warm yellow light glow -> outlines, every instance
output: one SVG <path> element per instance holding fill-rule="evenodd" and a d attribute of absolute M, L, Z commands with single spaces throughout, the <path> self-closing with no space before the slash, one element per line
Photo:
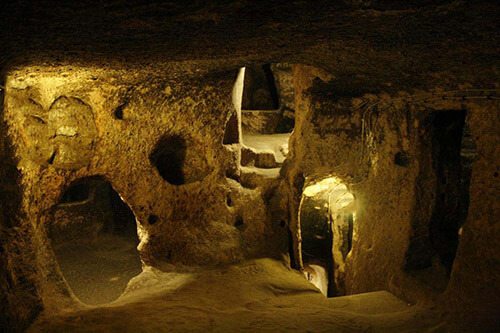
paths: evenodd
<path fill-rule="evenodd" d="M 245 67 L 241 67 L 239 71 L 234 86 L 233 85 L 232 98 L 233 104 L 238 113 L 241 112 L 241 109 L 243 94 L 244 83 Z"/>
<path fill-rule="evenodd" d="M 348 192 L 345 192 L 345 193 L 333 200 L 331 203 L 335 205 L 338 209 L 343 208 L 347 206 L 352 202 L 354 198 L 352 194 Z"/>
<path fill-rule="evenodd" d="M 343 185 L 343 189 L 346 189 L 345 185 L 341 184 L 339 180 L 337 178 L 333 177 L 329 177 L 322 180 L 318 182 L 308 186 L 305 188 L 303 194 L 306 196 L 310 197 L 318 195 L 321 192 L 328 190 L 332 190 L 338 187 L 338 186 L 342 187 Z"/>
<path fill-rule="evenodd" d="M 353 195 L 348 190 L 346 185 L 341 182 L 338 178 L 334 177 L 325 178 L 318 182 L 308 186 L 304 189 L 303 194 L 308 197 L 319 196 L 323 196 L 327 198 L 332 209 L 340 209 L 345 207 L 352 203 L 354 199 Z"/>

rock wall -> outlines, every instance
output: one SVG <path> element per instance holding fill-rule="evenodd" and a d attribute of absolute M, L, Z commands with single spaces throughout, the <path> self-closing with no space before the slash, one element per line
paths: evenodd
<path fill-rule="evenodd" d="M 412 303 L 438 304 L 457 327 L 473 327 L 481 317 L 481 328 L 488 329 L 497 324 L 494 310 L 500 303 L 495 292 L 499 287 L 495 277 L 499 273 L 497 208 L 498 186 L 498 132 L 498 98 L 495 91 L 460 90 L 452 93 L 438 90 L 392 94 L 360 94 L 358 89 L 343 89 L 339 94 L 334 76 L 320 69 L 303 65 L 293 65 L 293 80 L 295 87 L 295 127 L 289 143 L 289 152 L 280 175 L 260 174 L 255 169 L 241 168 L 240 125 L 229 122 L 236 134 L 224 145 L 224 135 L 229 119 L 240 113 L 232 95 L 238 70 L 196 69 L 195 65 L 169 64 L 168 70 L 99 68 L 62 65 L 58 67 L 26 66 L 8 70 L 0 139 L 2 148 L 0 226 L 0 283 L 4 326 L 21 328 L 43 308 L 49 311 L 79 305 L 60 272 L 48 234 L 50 225 L 55 221 L 54 207 L 61 202 L 64 191 L 76 180 L 99 175 L 109 182 L 135 214 L 140 242 L 138 249 L 144 264 L 162 267 L 164 263 L 182 265 L 219 265 L 259 256 L 279 256 L 286 253 L 288 236 L 294 245 L 291 253 L 292 265 L 301 268 L 301 239 L 298 212 L 305 179 L 335 176 L 344 182 L 356 199 L 352 250 L 345 259 L 342 287 L 349 294 L 385 289 Z M 408 265 L 409 259 L 426 257 L 426 222 L 433 208 L 425 189 L 435 187 L 436 179 L 420 179 L 423 172 L 433 173 L 425 137 L 428 114 L 442 110 L 467 110 L 466 125 L 473 141 L 476 156 L 473 161 L 468 216 L 461 231 L 457 254 L 450 276 L 436 263 L 430 249 L 430 265 Z"/>
<path fill-rule="evenodd" d="M 296 258 L 300 258 L 300 235 L 297 215 L 304 178 L 332 175 L 342 179 L 354 194 L 356 205 L 352 251 L 347 257 L 345 283 L 348 294 L 385 289 L 413 303 L 435 302 L 442 305 L 441 311 L 450 313 L 456 329 L 468 327 L 475 321 L 476 328 L 491 329 L 498 322 L 493 313 L 500 303 L 495 292 L 499 287 L 495 277 L 499 275 L 498 256 L 498 225 L 494 221 L 498 213 L 495 201 L 498 196 L 497 144 L 498 140 L 498 99 L 494 91 L 463 90 L 447 92 L 436 89 L 426 92 L 402 93 L 392 96 L 382 94 L 358 96 L 354 89 L 351 96 L 345 91 L 337 95 L 334 77 L 315 67 L 296 65 L 294 71 L 296 86 L 296 126 L 290 141 L 290 154 L 285 173 L 289 190 L 290 226 L 294 236 Z M 425 130 L 426 119 L 432 111 L 467 110 L 466 125 L 476 143 L 478 159 L 473 162 L 468 217 L 460 233 L 457 255 L 449 279 L 442 265 L 436 262 L 424 269 L 407 270 L 407 263 L 411 242 L 415 240 L 419 228 L 428 228 L 432 207 L 423 206 L 427 201 L 420 195 L 434 191 L 432 183 L 423 183 L 419 179 L 420 169 L 428 166 L 422 134 Z M 478 324 L 478 317 L 485 321 Z"/>
<path fill-rule="evenodd" d="M 297 177 L 322 176 L 331 175 L 337 177 L 347 184 L 356 201 L 356 221 L 354 226 L 353 249 L 347 262 L 347 288 L 349 293 L 356 293 L 379 289 L 387 289 L 395 271 L 399 271 L 405 254 L 410 224 L 404 222 L 409 220 L 413 201 L 413 182 L 416 172 L 415 168 L 403 168 L 394 164 L 394 155 L 409 143 L 402 140 L 403 134 L 398 131 L 407 131 L 407 125 L 404 118 L 389 119 L 387 115 L 375 113 L 368 114 L 362 107 L 363 100 L 353 98 L 337 98 L 331 82 L 332 78 L 326 73 L 310 67 L 297 66 L 295 70 L 297 86 L 296 95 L 296 126 L 290 142 L 291 160 L 288 173 L 291 185 Z M 300 197 L 300 189 L 295 189 L 294 201 Z M 292 211 L 298 204 L 293 202 Z M 292 218 L 297 214 L 291 212 Z"/>
<path fill-rule="evenodd" d="M 469 113 L 469 121 L 471 133 L 477 148 L 477 158 L 473 164 L 470 191 L 470 201 L 468 217 L 464 225 L 451 277 L 446 293 L 446 305 L 450 310 L 451 315 L 457 319 L 451 323 L 458 332 L 463 327 L 473 327 L 478 331 L 494 331 L 500 327 L 500 320 L 497 313 L 500 306 L 499 283 L 500 269 L 500 226 L 498 222 L 499 210 L 498 199 L 500 195 L 499 176 L 499 134 L 500 116 L 499 112 L 500 106 L 498 99 L 492 101 L 484 99 L 464 104 Z"/>
<path fill-rule="evenodd" d="M 109 181 L 136 216 L 140 241 L 138 248 L 143 264 L 160 266 L 164 263 L 192 265 L 213 265 L 233 263 L 245 258 L 267 255 L 278 256 L 283 246 L 279 240 L 287 236 L 284 228 L 272 223 L 266 204 L 269 194 L 261 186 L 250 189 L 225 176 L 239 174 L 239 143 L 222 145 L 226 122 L 235 110 L 231 95 L 238 70 L 201 72 L 175 64 L 168 67 L 168 72 L 138 69 L 132 70 L 101 68 L 27 66 L 10 70 L 7 75 L 3 120 L 7 126 L 7 137 L 14 145 L 10 156 L 17 159 L 10 165 L 20 180 L 12 185 L 19 195 L 18 207 L 7 208 L 8 214 L 19 214 L 19 224 L 34 240 L 18 234 L 16 238 L 33 246 L 27 249 L 37 292 L 47 310 L 76 304 L 61 275 L 52 250 L 47 230 L 54 218 L 54 206 L 58 204 L 64 191 L 75 181 L 84 177 L 100 176 Z M 162 176 L 162 172 L 182 174 L 182 181 L 178 182 Z M 13 254 L 21 248 L 11 241 L 6 241 Z M 9 271 L 26 267 L 20 260 Z M 182 149 L 181 157 L 168 155 Z M 164 140 L 174 137 L 180 140 Z"/>
<path fill-rule="evenodd" d="M 17 161 L 14 156 L 13 143 L 6 134 L 7 130 L 6 122 L 2 120 L 0 124 L 0 179 L 0 314 L 0 329 L 8 329 L 15 332 L 20 331 L 27 327 L 30 323 L 41 310 L 41 304 L 40 297 L 35 285 L 36 271 L 34 267 L 35 260 L 34 255 L 34 246 L 32 242 L 33 232 L 29 225 L 22 223 L 23 216 L 21 207 L 22 201 L 22 186 L 20 173 L 16 167 Z M 3 91 L 0 90 L 0 115 L 3 115 Z"/>

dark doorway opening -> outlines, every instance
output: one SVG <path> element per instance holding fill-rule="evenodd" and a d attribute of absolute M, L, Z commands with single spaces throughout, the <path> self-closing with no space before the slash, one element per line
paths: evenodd
<path fill-rule="evenodd" d="M 49 236 L 61 271 L 68 285 L 79 300 L 87 304 L 98 304 L 109 303 L 121 295 L 130 279 L 141 272 L 142 266 L 137 247 L 139 242 L 135 217 L 133 213 L 107 181 L 100 177 L 92 177 L 79 180 L 71 185 L 62 195 L 60 204 L 54 206 L 54 218 L 49 226 Z M 84 201 L 80 200 L 84 196 L 76 196 L 75 193 L 84 193 L 89 194 Z M 70 201 L 68 198 L 79 199 Z M 86 191 L 81 192 L 85 187 Z"/>
<path fill-rule="evenodd" d="M 306 274 L 307 279 L 318 287 L 325 296 L 332 296 L 336 293 L 333 287 L 334 285 L 332 272 L 333 270 L 333 256 L 332 254 L 333 240 L 331 220 L 328 214 L 328 209 L 323 200 L 312 197 L 303 196 L 300 207 L 301 245 L 302 255 L 302 259 Z"/>
<path fill-rule="evenodd" d="M 335 177 L 328 177 L 316 181 L 312 180 L 308 182 L 304 189 L 299 209 L 299 222 L 301 238 L 301 250 L 302 262 L 307 278 L 320 289 L 324 295 L 330 297 L 343 295 L 346 293 L 345 286 L 345 270 L 347 258 L 351 250 L 354 230 L 354 198 L 345 184 Z"/>
<path fill-rule="evenodd" d="M 430 222 L 430 236 L 431 242 L 442 264 L 450 273 L 455 256 L 459 239 L 458 231 L 466 220 L 469 203 L 469 188 L 471 171 L 461 154 L 466 112 L 462 111 L 454 111 L 438 112 L 434 114 L 432 125 L 432 153 L 433 167 L 437 176 L 434 210 Z"/>
<path fill-rule="evenodd" d="M 263 65 L 249 66 L 245 67 L 244 87 L 242 99 L 242 110 L 275 110 L 279 108 L 279 99 L 275 81 L 271 68 L 269 64 Z"/>
<path fill-rule="evenodd" d="M 61 199 L 62 204 L 63 203 L 67 203 L 82 202 L 88 200 L 90 195 L 90 188 L 88 183 L 77 183 L 72 186 L 65 191 Z"/>
<path fill-rule="evenodd" d="M 416 183 L 416 203 L 413 220 L 413 229 L 409 247 L 406 258 L 406 270 L 411 271 L 422 271 L 419 276 L 433 284 L 435 291 L 442 291 L 446 286 L 448 278 L 451 272 L 459 241 L 459 232 L 467 217 L 469 202 L 469 191 L 472 163 L 476 155 L 475 146 L 466 124 L 466 110 L 461 110 L 434 111 L 423 121 L 420 139 L 419 173 Z"/>

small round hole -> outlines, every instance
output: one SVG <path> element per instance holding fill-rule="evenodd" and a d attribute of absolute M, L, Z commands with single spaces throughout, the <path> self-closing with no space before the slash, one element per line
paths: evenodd
<path fill-rule="evenodd" d="M 115 109 L 114 114 L 115 118 L 119 120 L 123 120 L 124 118 L 124 109 L 126 105 L 126 103 L 124 103 L 120 105 Z"/>
<path fill-rule="evenodd" d="M 394 157 L 394 162 L 395 164 L 403 167 L 407 167 L 410 163 L 410 158 L 407 152 L 401 151 L 397 153 L 396 153 Z"/>
<path fill-rule="evenodd" d="M 226 202 L 227 206 L 232 207 L 233 205 L 234 204 L 230 194 L 228 194 L 226 198 Z"/>
<path fill-rule="evenodd" d="M 155 224 L 158 220 L 159 219 L 158 216 L 154 215 L 149 215 L 148 219 L 148 223 L 151 225 Z"/>
<path fill-rule="evenodd" d="M 286 221 L 282 220 L 280 222 L 280 227 L 284 227 L 282 228 L 286 227 Z"/>

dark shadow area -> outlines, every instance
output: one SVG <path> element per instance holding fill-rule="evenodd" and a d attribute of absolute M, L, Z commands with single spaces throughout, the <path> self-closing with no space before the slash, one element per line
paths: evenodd
<path fill-rule="evenodd" d="M 101 304 L 113 301 L 122 294 L 129 280 L 141 272 L 141 261 L 136 248 L 139 242 L 135 217 L 133 213 L 107 181 L 100 177 L 92 177 L 82 179 L 73 184 L 63 193 L 60 204 L 54 207 L 54 218 L 49 228 L 49 236 L 63 276 L 75 295 L 83 302 L 87 304 Z M 89 194 L 83 202 L 81 194 Z M 78 199 L 69 201 L 67 199 Z"/>
<path fill-rule="evenodd" d="M 235 144 L 239 143 L 239 129 L 238 120 L 236 112 L 234 112 L 229 119 L 226 124 L 223 140 L 223 144 L 227 145 L 230 144 Z"/>
<path fill-rule="evenodd" d="M 303 196 L 300 208 L 300 222 L 302 242 L 302 256 L 303 264 L 306 269 L 312 265 L 324 268 L 326 274 L 327 286 L 327 296 L 335 296 L 337 293 L 333 276 L 333 238 L 331 221 L 329 215 L 328 207 L 324 205 L 324 201 L 316 199 L 312 197 Z M 307 276 L 310 281 L 314 273 L 319 273 L 311 271 L 310 276 Z"/>
<path fill-rule="evenodd" d="M 181 185 L 185 183 L 185 177 L 183 169 L 186 153 L 186 143 L 185 139 L 177 135 L 170 136 L 165 136 L 161 138 L 150 155 L 150 161 L 155 166 L 162 178 L 172 185 Z"/>
<path fill-rule="evenodd" d="M 41 299 L 36 288 L 34 279 L 37 273 L 36 271 L 34 254 L 35 250 L 31 239 L 33 230 L 31 224 L 22 223 L 22 195 L 23 187 L 21 181 L 21 175 L 17 165 L 14 148 L 7 133 L 7 127 L 3 119 L 4 94 L 0 87 L 0 216 L 0 332 L 20 332 L 25 330 L 42 310 Z M 0 85 L 4 84 L 3 80 L 0 80 Z"/>
<path fill-rule="evenodd" d="M 407 152 L 401 151 L 400 151 L 396 153 L 394 157 L 394 163 L 399 166 L 404 167 L 408 167 L 410 164 L 410 158 Z"/>
<path fill-rule="evenodd" d="M 331 257 L 332 246 L 331 243 L 332 239 L 330 221 L 328 215 L 328 207 L 325 207 L 322 202 L 313 198 L 304 197 L 301 206 L 301 214 L 300 218 L 301 222 L 302 248 L 303 260 L 305 262 L 312 260 L 322 259 L 326 261 Z"/>
<path fill-rule="evenodd" d="M 277 110 L 279 107 L 279 99 L 274 77 L 269 64 L 266 65 L 245 67 L 245 72 L 243 93 L 242 102 L 242 110 Z"/>
<path fill-rule="evenodd" d="M 467 168 L 461 155 L 462 140 L 466 114 L 464 110 L 459 111 L 449 111 L 436 113 L 434 117 L 432 138 L 433 152 L 433 167 L 437 176 L 436 199 L 432 216 L 430 222 L 430 236 L 431 242 L 441 262 L 450 273 L 455 256 L 459 239 L 458 231 L 466 220 L 469 203 L 469 190 L 471 170 Z"/>
<path fill-rule="evenodd" d="M 345 221 L 344 226 L 341 230 L 342 235 L 342 239 L 346 240 L 344 241 L 340 247 L 341 253 L 344 260 L 345 261 L 348 255 L 352 249 L 352 245 L 354 226 L 354 217 L 352 213 L 348 214 L 344 214 L 344 220 Z"/>
<path fill-rule="evenodd" d="M 406 267 L 407 271 L 428 270 L 432 280 L 436 281 L 435 274 L 441 270 L 443 278 L 440 283 L 432 282 L 441 285 L 435 289 L 443 290 L 446 286 L 446 280 L 451 271 L 459 241 L 459 230 L 467 218 L 469 202 L 469 191 L 472 162 L 476 154 L 473 140 L 465 125 L 466 111 L 462 110 L 445 111 L 433 112 L 422 124 L 421 146 L 419 160 L 420 170 L 416 184 L 416 205 L 413 221 L 413 230 L 406 259 Z"/>
<path fill-rule="evenodd" d="M 61 203 L 68 203 L 85 201 L 85 200 L 89 199 L 90 193 L 89 183 L 79 183 L 72 186 L 68 189 L 66 190 L 61 199 Z"/>
<path fill-rule="evenodd" d="M 127 105 L 127 102 L 125 102 L 117 107 L 114 111 L 114 115 L 115 119 L 119 120 L 123 120 L 124 118 L 124 110 Z"/>

